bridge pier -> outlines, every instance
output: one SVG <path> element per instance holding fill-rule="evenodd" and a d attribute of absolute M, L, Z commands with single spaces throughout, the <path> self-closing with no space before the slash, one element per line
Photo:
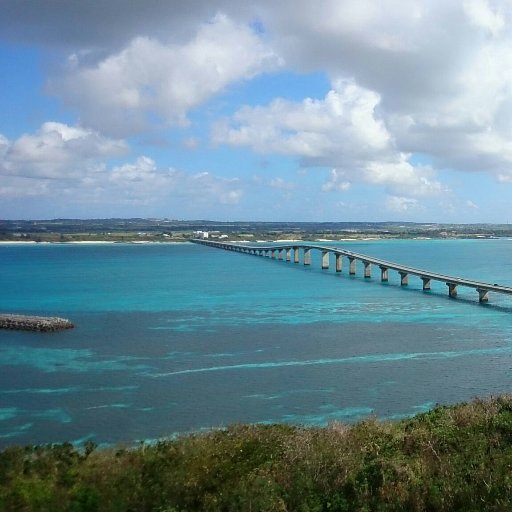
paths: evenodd
<path fill-rule="evenodd" d="M 335 255 L 336 263 L 336 272 L 342 272 L 342 256 L 341 254 L 337 254 Z"/>
<path fill-rule="evenodd" d="M 448 287 L 448 292 L 450 297 L 453 298 L 457 297 L 457 284 L 448 282 L 446 284 Z"/>
<path fill-rule="evenodd" d="M 250 246 L 237 243 L 228 243 L 200 240 L 192 240 L 192 242 L 235 252 L 282 260 L 286 258 L 287 262 L 291 261 L 293 252 L 293 263 L 299 263 L 301 248 L 303 252 L 303 265 L 311 265 L 312 259 L 311 250 L 318 250 L 321 254 L 321 261 L 322 269 L 330 269 L 330 252 L 335 254 L 335 266 L 336 272 L 342 272 L 343 257 L 347 256 L 349 263 L 349 275 L 356 276 L 356 262 L 360 260 L 364 267 L 364 278 L 371 278 L 371 265 L 379 266 L 381 273 L 381 281 L 387 282 L 389 270 L 397 271 L 399 273 L 401 286 L 407 286 L 409 275 L 417 276 L 422 280 L 424 292 L 431 290 L 431 282 L 435 281 L 447 284 L 449 296 L 455 298 L 458 294 L 458 286 L 469 287 L 477 291 L 480 303 L 487 303 L 489 299 L 489 292 L 493 292 L 512 295 L 512 286 L 506 286 L 445 275 L 418 269 L 345 250 L 328 246 L 308 245 L 296 245 L 264 246 L 258 245 Z"/>
<path fill-rule="evenodd" d="M 488 302 L 488 294 L 489 290 L 481 289 L 477 289 L 477 291 L 479 295 L 479 301 L 480 303 L 484 303 Z"/>
<path fill-rule="evenodd" d="M 323 250 L 322 251 L 322 269 L 324 270 L 329 269 L 329 251 Z"/>
<path fill-rule="evenodd" d="M 304 265 L 311 265 L 311 250 L 309 247 L 305 247 L 304 250 Z"/>

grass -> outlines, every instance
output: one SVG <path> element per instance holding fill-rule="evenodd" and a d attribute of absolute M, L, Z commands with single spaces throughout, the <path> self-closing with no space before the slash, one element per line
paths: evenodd
<path fill-rule="evenodd" d="M 0 453 L 0 511 L 147 511 L 170 512 L 199 511 L 389 511 L 400 510 L 423 511 L 512 511 L 512 395 L 438 408 L 410 419 L 391 423 L 368 419 L 350 427 L 337 422 L 325 428 L 306 428 L 283 425 L 235 425 L 222 431 L 187 436 L 150 445 L 99 450 L 91 442 L 78 449 L 68 443 L 42 446 L 10 447 Z"/>

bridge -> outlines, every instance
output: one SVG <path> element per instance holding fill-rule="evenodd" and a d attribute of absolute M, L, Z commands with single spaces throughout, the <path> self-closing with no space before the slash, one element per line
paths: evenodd
<path fill-rule="evenodd" d="M 490 292 L 512 295 L 512 287 L 504 286 L 436 273 L 412 267 L 339 248 L 312 244 L 286 244 L 262 246 L 257 246 L 200 239 L 193 239 L 192 242 L 212 247 L 281 260 L 288 262 L 300 263 L 300 252 L 302 252 L 302 261 L 304 265 L 311 265 L 311 251 L 315 250 L 321 252 L 321 267 L 324 271 L 330 268 L 331 253 L 335 258 L 335 272 L 342 272 L 343 266 L 343 257 L 348 258 L 349 275 L 356 275 L 356 262 L 360 261 L 363 265 L 363 272 L 364 278 L 372 278 L 372 265 L 378 267 L 380 271 L 380 278 L 382 282 L 388 282 L 390 269 L 399 273 L 401 286 L 407 286 L 409 282 L 409 276 L 417 276 L 422 280 L 424 292 L 430 290 L 432 281 L 444 282 L 448 289 L 448 295 L 453 298 L 457 297 L 457 290 L 459 286 L 475 289 L 478 294 L 479 302 L 484 303 L 488 302 Z"/>

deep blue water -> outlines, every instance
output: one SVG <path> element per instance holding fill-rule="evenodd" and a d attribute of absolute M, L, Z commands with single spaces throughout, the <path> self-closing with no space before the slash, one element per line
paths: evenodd
<path fill-rule="evenodd" d="M 352 422 L 372 414 L 382 418 L 398 418 L 426 410 L 437 403 L 451 403 L 510 391 L 512 355 L 512 297 L 490 293 L 490 305 L 479 305 L 476 291 L 459 287 L 459 299 L 449 299 L 445 284 L 435 282 L 431 293 L 421 291 L 421 280 L 411 276 L 407 289 L 399 287 L 399 275 L 390 271 L 390 283 L 381 283 L 376 269 L 372 280 L 364 279 L 360 267 L 356 277 L 347 276 L 347 260 L 342 274 L 322 270 L 316 253 L 311 267 L 194 245 L 58 245 L 0 246 L 0 311 L 56 315 L 70 318 L 77 326 L 73 330 L 49 334 L 0 331 L 0 445 L 93 440 L 99 443 L 130 442 L 243 422 L 282 422 L 322 425 L 335 420 Z M 458 241 L 382 241 L 339 243 L 350 250 L 434 271 L 512 286 L 511 239 Z"/>

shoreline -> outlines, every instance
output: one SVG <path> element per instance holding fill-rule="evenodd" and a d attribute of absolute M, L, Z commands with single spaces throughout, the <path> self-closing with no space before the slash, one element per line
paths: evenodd
<path fill-rule="evenodd" d="M 308 243 L 321 242 L 325 243 L 350 242 L 371 242 L 394 241 L 404 240 L 405 241 L 442 241 L 465 240 L 507 240 L 512 241 L 510 236 L 482 238 L 472 236 L 447 238 L 425 237 L 421 236 L 405 238 L 369 237 L 362 236 L 353 238 L 322 239 L 308 240 L 291 239 L 257 240 L 222 240 L 228 243 L 248 244 L 279 243 L 295 243 L 307 245 Z M 190 241 L 165 241 L 133 240 L 122 241 L 112 240 L 89 240 L 67 241 L 46 241 L 24 240 L 0 240 L 0 246 L 27 246 L 50 245 L 152 245 L 183 245 L 193 243 Z M 216 241 L 216 239 L 212 239 L 209 241 Z"/>
<path fill-rule="evenodd" d="M 58 241 L 45 241 L 39 242 L 28 240 L 26 241 L 0 241 L 0 244 L 5 246 L 10 245 L 182 245 L 192 243 L 188 241 L 178 241 L 174 242 L 170 241 L 157 242 L 153 241 L 113 241 L 95 240 L 62 242 Z"/>

